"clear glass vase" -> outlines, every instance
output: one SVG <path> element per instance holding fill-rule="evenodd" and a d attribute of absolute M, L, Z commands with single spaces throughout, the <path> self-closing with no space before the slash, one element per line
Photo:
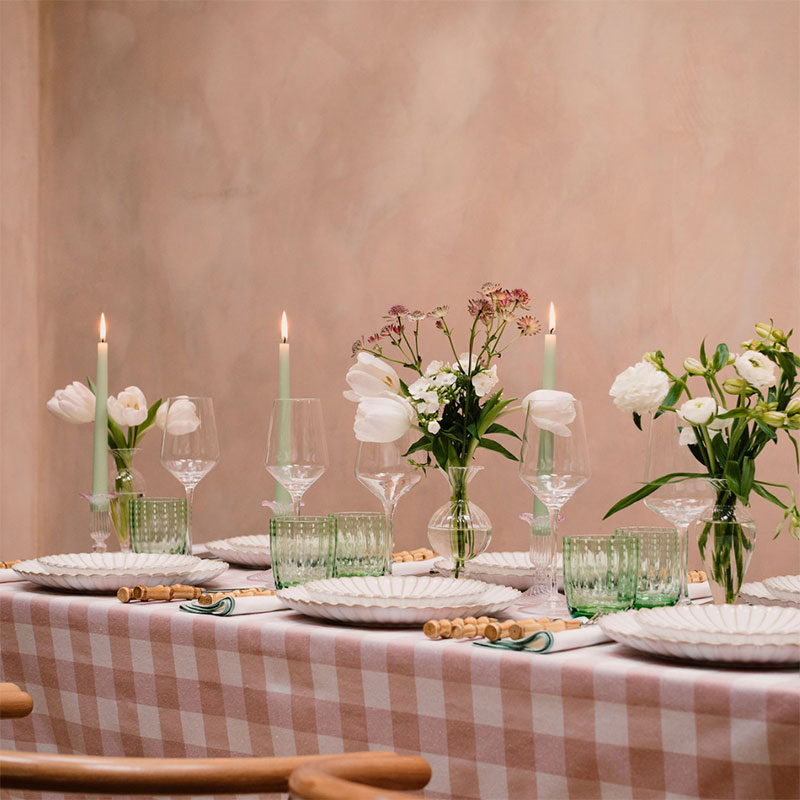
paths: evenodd
<path fill-rule="evenodd" d="M 748 508 L 739 502 L 724 480 L 711 480 L 715 495 L 715 503 L 699 515 L 692 524 L 693 531 L 709 582 L 713 600 L 717 604 L 733 604 L 738 597 L 754 547 L 756 536 L 756 526 Z"/>
<path fill-rule="evenodd" d="M 110 500 L 110 512 L 112 523 L 118 539 L 121 551 L 126 552 L 130 551 L 129 508 L 131 499 L 144 496 L 146 488 L 143 476 L 134 466 L 134 459 L 139 448 L 134 449 L 114 449 L 110 451 L 114 463 L 112 470 L 110 485 L 115 496 Z"/>
<path fill-rule="evenodd" d="M 455 565 L 455 577 L 459 577 L 466 562 L 483 552 L 490 542 L 492 529 L 491 522 L 485 512 L 468 498 L 468 485 L 472 479 L 482 468 L 478 466 L 456 466 L 448 468 L 446 473 L 440 470 L 447 480 L 451 491 L 450 499 L 435 512 L 428 523 L 428 538 L 433 550 L 440 555 L 452 559 Z"/>

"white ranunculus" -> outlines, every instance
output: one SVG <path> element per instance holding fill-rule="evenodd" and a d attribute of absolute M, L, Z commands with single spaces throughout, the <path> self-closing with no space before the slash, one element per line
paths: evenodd
<path fill-rule="evenodd" d="M 683 403 L 677 412 L 679 417 L 690 424 L 697 425 L 704 425 L 708 423 L 716 416 L 718 408 L 716 401 L 711 396 L 704 396 L 691 399 Z"/>
<path fill-rule="evenodd" d="M 433 435 L 437 434 L 440 430 L 440 423 L 436 420 L 432 420 L 434 421 L 429 422 L 427 426 L 427 431 Z"/>
<path fill-rule="evenodd" d="M 482 370 L 472 377 L 472 383 L 478 397 L 483 397 L 490 393 L 498 382 L 497 370 L 497 366 L 493 365 L 488 369 Z"/>
<path fill-rule="evenodd" d="M 680 445 L 691 445 L 697 443 L 697 439 L 693 428 L 690 424 L 680 429 L 679 442 Z"/>
<path fill-rule="evenodd" d="M 775 364 L 762 353 L 757 351 L 747 351 L 735 358 L 734 367 L 739 376 L 752 386 L 758 389 L 763 389 L 775 385 L 777 381 L 775 373 Z"/>
<path fill-rule="evenodd" d="M 712 421 L 708 423 L 708 429 L 718 431 L 722 430 L 731 424 L 732 420 L 731 418 L 726 419 L 722 419 L 715 417 Z M 725 409 L 717 407 L 717 414 L 724 413 Z"/>
<path fill-rule="evenodd" d="M 375 442 L 386 443 L 394 441 L 402 437 L 411 427 L 415 418 L 414 408 L 406 398 L 386 392 L 383 396 L 373 397 L 365 397 L 359 402 L 354 423 L 354 429 L 357 440 L 367 442 Z"/>
<path fill-rule="evenodd" d="M 169 406 L 169 416 L 167 420 L 168 402 L 162 403 L 157 412 L 155 421 L 157 426 L 162 430 L 166 427 L 168 433 L 172 435 L 182 435 L 194 432 L 200 426 L 200 420 L 196 412 L 196 406 L 190 399 L 181 397 L 173 400 Z"/>
<path fill-rule="evenodd" d="M 434 360 L 429 363 L 424 372 L 425 376 L 431 377 L 440 371 L 444 365 L 444 362 L 438 360 Z"/>
<path fill-rule="evenodd" d="M 419 398 L 431 390 L 431 381 L 425 377 L 421 377 L 408 386 L 408 390 L 410 395 L 415 398 Z"/>
<path fill-rule="evenodd" d="M 417 400 L 419 401 L 417 405 L 418 412 L 422 414 L 432 414 L 438 412 L 440 403 L 438 395 L 436 391 L 427 391 L 418 396 Z"/>
<path fill-rule="evenodd" d="M 568 425 L 572 423 L 576 415 L 575 404 L 575 397 L 567 392 L 552 390 L 540 389 L 532 392 L 523 399 L 523 406 L 528 412 L 532 420 L 538 427 L 552 432 L 560 436 L 572 436 Z"/>
<path fill-rule="evenodd" d="M 368 352 L 359 352 L 356 363 L 348 371 L 345 379 L 353 392 L 344 392 L 347 399 L 359 401 L 366 397 L 375 397 L 387 392 L 400 394 L 400 380 L 394 369 L 382 360 Z"/>
<path fill-rule="evenodd" d="M 95 414 L 95 396 L 87 386 L 76 381 L 64 388 L 56 391 L 53 397 L 47 402 L 46 407 L 53 414 L 66 421 L 77 424 L 93 422 Z"/>
<path fill-rule="evenodd" d="M 609 392 L 614 399 L 615 405 L 623 411 L 640 415 L 657 410 L 669 391 L 669 378 L 650 363 L 642 361 L 626 369 L 616 377 Z"/>
<path fill-rule="evenodd" d="M 116 396 L 110 395 L 107 399 L 107 410 L 112 419 L 120 426 L 132 426 L 139 425 L 145 421 L 148 412 L 147 401 L 142 391 L 137 386 L 129 386 Z"/>

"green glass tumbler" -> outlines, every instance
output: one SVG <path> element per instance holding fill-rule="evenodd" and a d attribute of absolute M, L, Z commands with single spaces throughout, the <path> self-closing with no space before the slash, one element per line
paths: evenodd
<path fill-rule="evenodd" d="M 334 569 L 334 577 L 357 576 L 381 576 L 386 574 L 387 526 L 384 513 L 358 512 L 341 512 L 330 515 L 336 526 L 336 555 Z"/>
<path fill-rule="evenodd" d="M 681 586 L 681 564 L 679 538 L 676 529 L 668 527 L 629 526 L 617 528 L 615 532 L 617 536 L 634 537 L 639 541 L 639 574 L 635 605 L 637 609 L 676 605 L 680 596 Z"/>
<path fill-rule="evenodd" d="M 187 538 L 187 502 L 185 498 L 133 498 L 128 499 L 128 524 L 131 551 L 138 553 L 166 553 L 190 555 Z"/>
<path fill-rule="evenodd" d="M 269 521 L 271 563 L 276 588 L 280 589 L 314 580 L 332 578 L 336 554 L 336 520 L 327 516 L 293 516 L 283 515 L 274 517 Z"/>
<path fill-rule="evenodd" d="M 638 579 L 639 543 L 635 537 L 612 536 L 578 536 L 563 538 L 563 580 L 567 606 L 573 616 L 588 616 L 631 608 L 635 604 Z"/>

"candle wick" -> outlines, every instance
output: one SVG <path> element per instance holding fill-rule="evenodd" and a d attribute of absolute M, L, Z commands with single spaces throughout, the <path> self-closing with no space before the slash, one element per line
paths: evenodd
<path fill-rule="evenodd" d="M 287 342 L 288 344 L 288 337 L 282 337 L 282 343 L 286 344 Z"/>
<path fill-rule="evenodd" d="M 551 335 L 555 333 L 555 329 L 554 327 L 549 329 L 549 334 L 551 334 Z"/>

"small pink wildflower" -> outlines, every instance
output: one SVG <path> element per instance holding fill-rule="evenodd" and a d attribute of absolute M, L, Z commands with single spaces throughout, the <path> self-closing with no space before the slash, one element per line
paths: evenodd
<path fill-rule="evenodd" d="M 361 338 L 355 341 L 352 346 L 351 351 L 351 356 L 356 356 L 359 351 L 363 350 L 364 346 L 363 336 Z"/>
<path fill-rule="evenodd" d="M 516 322 L 522 336 L 530 336 L 538 334 L 541 330 L 541 324 L 537 319 L 529 315 L 521 317 Z"/>
<path fill-rule="evenodd" d="M 518 288 L 511 291 L 511 295 L 514 300 L 516 300 L 520 307 L 527 309 L 530 303 L 530 298 L 528 292 L 520 288 Z"/>
<path fill-rule="evenodd" d="M 445 317 L 449 310 L 449 305 L 441 305 L 434 308 L 433 310 L 429 312 L 428 316 L 434 318 L 440 319 Z"/>
<path fill-rule="evenodd" d="M 482 285 L 480 289 L 480 293 L 484 295 L 491 295 L 496 292 L 501 290 L 501 284 L 494 282 L 487 282 Z"/>
<path fill-rule="evenodd" d="M 394 305 L 387 311 L 387 318 L 394 318 L 407 315 L 409 311 L 407 307 L 403 305 Z"/>
<path fill-rule="evenodd" d="M 406 315 L 408 320 L 412 322 L 418 322 L 426 318 L 426 313 L 420 310 L 416 310 L 412 312 L 410 312 Z"/>

